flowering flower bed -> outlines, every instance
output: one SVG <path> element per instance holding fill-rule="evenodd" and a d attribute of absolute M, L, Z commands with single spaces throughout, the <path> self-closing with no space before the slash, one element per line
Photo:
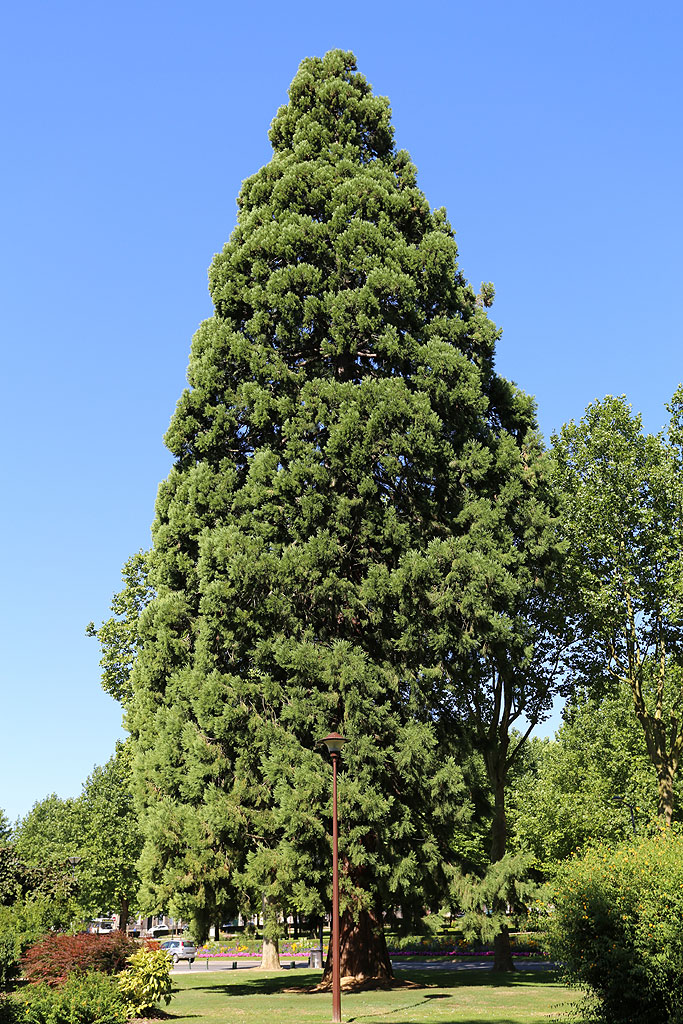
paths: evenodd
<path fill-rule="evenodd" d="M 197 958 L 221 959 L 254 958 L 260 958 L 262 954 L 262 941 L 248 940 L 245 942 L 231 943 L 206 944 L 197 948 Z M 314 940 L 298 941 L 285 940 L 280 942 L 279 949 L 280 955 L 284 957 L 290 957 L 309 958 L 311 949 L 320 947 Z M 323 949 L 323 955 L 327 954 L 327 944 Z"/>
<path fill-rule="evenodd" d="M 392 958 L 415 956 L 446 957 L 466 957 L 471 958 L 492 957 L 494 954 L 493 950 L 488 949 L 480 950 L 453 950 L 437 952 L 417 949 L 419 950 L 393 952 L 389 951 Z M 543 952 L 515 951 L 513 947 L 513 955 L 516 957 L 540 957 L 544 958 L 547 955 Z"/>
<path fill-rule="evenodd" d="M 493 957 L 493 951 L 488 948 L 477 948 L 460 939 L 457 948 L 453 948 L 452 943 L 444 943 L 434 939 L 420 939 L 408 948 L 395 948 L 389 939 L 388 950 L 391 957 L 396 958 L 420 956 L 441 957 Z M 197 948 L 197 958 L 220 959 L 260 958 L 262 954 L 262 942 L 258 940 L 246 940 L 242 942 L 224 943 L 209 943 Z M 308 958 L 312 949 L 318 949 L 319 945 L 315 940 L 282 940 L 279 949 L 281 957 Z M 525 938 L 518 942 L 512 937 L 511 942 L 513 955 L 517 957 L 546 957 L 545 952 L 536 946 L 535 940 Z M 323 957 L 327 956 L 327 942 L 323 947 Z"/>

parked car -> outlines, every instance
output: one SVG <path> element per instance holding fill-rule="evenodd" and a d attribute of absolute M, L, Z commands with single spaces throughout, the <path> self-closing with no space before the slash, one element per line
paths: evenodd
<path fill-rule="evenodd" d="M 193 942 L 183 939 L 172 939 L 161 943 L 161 949 L 165 950 L 172 958 L 175 965 L 182 959 L 188 960 L 190 964 L 193 963 L 196 956 L 196 947 Z"/>
<path fill-rule="evenodd" d="M 96 918 L 89 924 L 88 930 L 97 934 L 111 934 L 114 929 L 114 924 L 112 920 L 107 918 Z"/>

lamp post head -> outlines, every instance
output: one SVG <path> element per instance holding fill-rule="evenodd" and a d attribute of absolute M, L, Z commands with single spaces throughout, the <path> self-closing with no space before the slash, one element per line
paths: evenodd
<path fill-rule="evenodd" d="M 330 734 L 318 742 L 326 744 L 328 751 L 331 755 L 337 755 L 341 753 L 342 748 L 347 741 L 348 740 L 338 733 L 330 733 Z"/>

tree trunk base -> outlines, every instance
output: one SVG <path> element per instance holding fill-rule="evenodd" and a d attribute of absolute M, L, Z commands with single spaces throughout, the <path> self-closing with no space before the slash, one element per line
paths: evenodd
<path fill-rule="evenodd" d="M 393 978 L 358 976 L 345 976 L 340 979 L 340 988 L 343 993 L 355 993 L 363 991 L 388 990 L 399 988 L 419 989 L 425 987 L 412 981 Z M 316 993 L 330 993 L 332 989 L 332 978 L 327 981 L 322 981 L 317 985 L 305 991 Z"/>
<path fill-rule="evenodd" d="M 357 990 L 361 987 L 370 987 L 374 988 L 389 987 L 395 982 L 392 966 L 389 957 L 381 919 L 374 911 L 359 911 L 357 920 L 353 919 L 351 912 L 347 910 L 342 916 L 340 924 L 340 985 L 345 990 Z M 332 983 L 332 949 L 330 945 L 322 979 L 318 987 L 319 991 L 328 991 Z"/>
<path fill-rule="evenodd" d="M 494 941 L 494 961 L 492 970 L 496 972 L 510 972 L 516 970 L 512 957 L 509 933 L 506 926 L 502 932 L 495 936 Z"/>
<path fill-rule="evenodd" d="M 277 940 L 271 941 L 264 939 L 263 942 L 261 962 L 259 968 L 263 970 L 273 971 L 280 970 L 281 966 L 279 958 L 279 944 Z"/>

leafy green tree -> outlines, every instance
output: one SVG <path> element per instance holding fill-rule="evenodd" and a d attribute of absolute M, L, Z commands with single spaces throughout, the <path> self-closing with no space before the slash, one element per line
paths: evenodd
<path fill-rule="evenodd" d="M 602 697 L 579 693 L 571 700 L 564 711 L 564 720 L 554 740 L 536 740 L 525 768 L 514 778 L 509 797 L 511 808 L 511 847 L 532 852 L 536 866 L 546 874 L 552 873 L 557 863 L 568 858 L 578 849 L 597 842 L 615 843 L 629 838 L 635 828 L 640 834 L 657 813 L 654 773 L 641 729 L 632 711 L 632 694 L 624 684 Z"/>
<path fill-rule="evenodd" d="M 78 828 L 78 852 L 82 859 L 78 869 L 80 896 L 83 905 L 93 914 L 103 910 L 115 910 L 119 916 L 119 929 L 125 931 L 130 911 L 135 907 L 140 883 L 137 865 L 143 842 L 131 790 L 131 749 L 129 744 L 117 744 L 116 752 L 104 766 L 95 768 L 84 784 L 82 792 L 75 805 Z"/>
<path fill-rule="evenodd" d="M 27 943 L 51 928 L 64 928 L 74 921 L 77 911 L 77 885 L 63 863 L 48 861 L 35 864 L 28 863 L 21 858 L 13 845 L 1 845 L 0 850 L 0 932 L 13 935 L 15 950 L 20 951 Z"/>
<path fill-rule="evenodd" d="M 135 794 L 144 813 L 145 846 L 141 860 L 148 900 L 193 909 L 206 922 L 237 900 L 277 916 L 293 904 L 311 914 L 324 908 L 329 877 L 330 767 L 315 743 L 332 728 L 348 736 L 340 784 L 343 878 L 342 971 L 359 977 L 391 975 L 382 929 L 383 909 L 418 899 L 427 905 L 447 889 L 465 797 L 457 756 L 462 697 L 472 673 L 514 676 L 517 698 L 524 672 L 530 672 L 529 643 L 541 638 L 524 620 L 550 557 L 550 518 L 533 402 L 494 372 L 496 329 L 484 310 L 493 300 L 490 285 L 477 296 L 457 267 L 455 239 L 443 210 L 430 211 L 407 153 L 395 150 L 387 100 L 373 96 L 350 53 L 335 52 L 304 61 L 270 130 L 274 159 L 242 185 L 236 230 L 209 270 L 214 312 L 193 339 L 188 380 L 165 439 L 177 462 L 159 491 L 146 584 L 154 595 L 139 616 L 127 719 L 135 741 Z"/>
<path fill-rule="evenodd" d="M 18 857 L 30 865 L 38 865 L 50 863 L 63 866 L 65 871 L 71 871 L 66 862 L 69 857 L 78 855 L 79 831 L 75 809 L 75 801 L 71 799 L 62 799 L 54 793 L 35 803 L 29 812 L 16 824 L 13 842 Z"/>
<path fill-rule="evenodd" d="M 481 921 L 482 935 L 490 934 L 494 924 L 498 929 L 494 939 L 494 970 L 514 970 L 505 909 L 526 886 L 526 864 L 508 856 L 507 790 L 533 729 L 549 714 L 553 698 L 569 688 L 561 666 L 572 639 L 558 602 L 562 555 L 556 536 L 555 495 L 549 483 L 549 471 L 538 437 L 529 431 L 520 450 L 514 450 L 505 434 L 500 439 L 496 472 L 502 475 L 494 493 L 486 502 L 479 496 L 478 550 L 474 554 L 465 599 L 453 610 L 451 600 L 421 621 L 428 643 L 439 653 L 446 672 L 449 706 L 446 712 L 456 727 L 465 728 L 472 744 L 484 760 L 491 800 L 490 878 L 473 880 L 473 894 L 465 901 L 473 907 L 480 890 L 500 894 L 492 898 L 493 920 Z M 449 624 L 451 638 L 459 632 L 469 637 L 469 650 L 458 652 L 442 626 Z M 461 903 L 465 897 L 459 880 L 455 888 Z"/>
<path fill-rule="evenodd" d="M 102 652 L 101 665 L 102 671 L 101 680 L 103 689 L 126 708 L 131 698 L 130 675 L 140 647 L 139 624 L 140 614 L 152 598 L 152 590 L 148 582 L 147 553 L 140 551 L 128 558 L 122 569 L 123 589 L 113 597 L 111 609 L 114 614 L 97 629 L 91 621 L 86 628 L 86 634 L 99 640 Z"/>
<path fill-rule="evenodd" d="M 96 767 L 86 781 L 78 798 L 63 800 L 53 794 L 38 802 L 16 826 L 14 849 L 17 858 L 39 869 L 47 870 L 51 864 L 56 874 L 73 873 L 67 858 L 76 856 L 80 862 L 74 867 L 76 900 L 80 916 L 90 916 L 105 912 L 119 912 L 121 929 L 125 930 L 130 910 L 136 899 L 140 881 L 136 865 L 143 844 L 131 789 L 131 750 L 126 744 L 118 744 L 116 752 L 104 767 Z"/>
<path fill-rule="evenodd" d="M 601 685 L 606 675 L 630 687 L 636 717 L 642 727 L 649 755 L 657 775 L 659 812 L 670 824 L 674 803 L 674 779 L 683 746 L 683 564 L 680 553 L 683 546 L 683 386 L 679 386 L 668 409 L 671 415 L 667 433 L 644 434 L 640 415 L 634 415 L 624 398 L 609 397 L 590 405 L 580 423 L 569 422 L 553 440 L 558 479 L 563 498 L 562 523 L 567 545 L 568 609 L 572 607 L 578 637 L 571 666 L 576 678 L 588 685 Z"/>
<path fill-rule="evenodd" d="M 0 809 L 0 844 L 5 844 L 10 841 L 12 832 L 12 826 L 4 810 Z"/>

